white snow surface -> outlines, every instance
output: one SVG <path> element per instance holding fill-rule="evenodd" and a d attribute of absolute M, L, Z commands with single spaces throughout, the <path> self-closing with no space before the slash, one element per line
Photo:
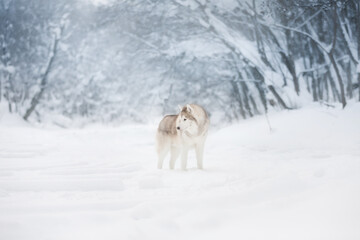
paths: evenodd
<path fill-rule="evenodd" d="M 327 108 L 313 105 L 302 109 L 268 114 L 273 131 L 270 132 L 264 115 L 221 129 L 211 129 L 205 151 L 204 170 L 196 169 L 195 154 L 189 155 L 189 170 L 168 170 L 168 161 L 164 170 L 156 170 L 156 156 L 154 148 L 154 136 L 157 125 L 130 125 L 118 127 L 94 126 L 82 129 L 36 128 L 5 114 L 0 115 L 0 239 L 14 240 L 115 239 L 214 239 L 305 240 L 360 239 L 360 104 L 352 103 L 343 110 L 339 108 Z"/>

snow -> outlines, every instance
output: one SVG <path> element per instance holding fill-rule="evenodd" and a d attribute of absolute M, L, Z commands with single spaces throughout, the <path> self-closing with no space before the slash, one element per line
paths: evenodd
<path fill-rule="evenodd" d="M 200 39 L 190 40 L 186 40 L 181 42 L 174 45 L 168 50 L 165 52 L 169 55 L 174 56 L 178 55 L 179 52 L 184 52 L 188 58 L 199 57 L 210 57 L 223 52 L 226 51 L 225 47 L 221 44 L 202 39 L 198 38 Z M 204 21 L 203 24 L 207 24 Z"/>
<path fill-rule="evenodd" d="M 20 127 L 24 127 L 29 126 L 27 123 L 22 120 L 19 116 L 11 114 L 8 114 L 8 104 L 7 104 L 3 101 L 4 102 L 0 102 L 0 129 L 7 128 L 11 128 L 16 127 L 14 128 Z M 2 145 L 0 142 L 0 146 Z M 1 135 L 1 131 L 0 133 Z"/>
<path fill-rule="evenodd" d="M 261 116 L 221 129 L 211 129 L 205 151 L 205 170 L 196 170 L 195 153 L 189 155 L 189 171 L 157 170 L 154 146 L 155 125 L 130 125 L 118 127 L 109 127 L 97 125 L 83 129 L 35 128 L 0 109 L 0 239 L 62 239 L 220 239 L 302 239 L 348 239 L 360 239 L 360 104 L 350 103 L 343 111 L 341 107 L 329 108 L 313 105 L 298 110 L 269 113 L 269 120 L 273 131 L 270 132 L 265 117 Z"/>

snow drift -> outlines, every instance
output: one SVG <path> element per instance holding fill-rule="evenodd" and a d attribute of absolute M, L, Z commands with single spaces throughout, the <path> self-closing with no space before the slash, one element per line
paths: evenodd
<path fill-rule="evenodd" d="M 89 127 L 84 129 L 39 129 L 20 123 L 9 125 L 5 120 L 8 116 L 0 117 L 0 239 L 14 240 L 71 239 L 217 239 L 308 239 L 346 239 L 360 239 L 360 147 L 360 104 L 352 104 L 344 110 L 315 106 L 293 111 L 269 114 L 272 129 L 270 133 L 265 117 L 258 117 L 218 130 L 211 130 L 205 152 L 205 170 L 196 170 L 195 154 L 189 156 L 189 171 L 157 170 L 154 143 L 155 125 L 130 125 L 116 128 L 100 126 Z"/>

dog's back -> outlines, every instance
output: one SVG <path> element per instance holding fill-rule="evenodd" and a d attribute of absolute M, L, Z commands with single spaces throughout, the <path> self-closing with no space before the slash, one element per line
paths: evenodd
<path fill-rule="evenodd" d="M 176 120 L 178 116 L 179 115 L 168 115 L 164 117 L 159 124 L 158 130 L 158 134 L 162 134 L 165 135 L 174 136 L 177 134 L 176 127 Z"/>

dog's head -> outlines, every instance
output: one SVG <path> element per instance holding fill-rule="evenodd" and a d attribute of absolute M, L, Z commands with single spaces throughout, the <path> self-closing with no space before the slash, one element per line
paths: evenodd
<path fill-rule="evenodd" d="M 177 119 L 176 126 L 177 130 L 181 131 L 185 131 L 188 130 L 192 131 L 195 130 L 191 128 L 197 127 L 197 121 L 193 114 L 194 114 L 194 110 L 188 103 L 186 106 L 182 107 L 179 106 L 180 112 Z"/>

